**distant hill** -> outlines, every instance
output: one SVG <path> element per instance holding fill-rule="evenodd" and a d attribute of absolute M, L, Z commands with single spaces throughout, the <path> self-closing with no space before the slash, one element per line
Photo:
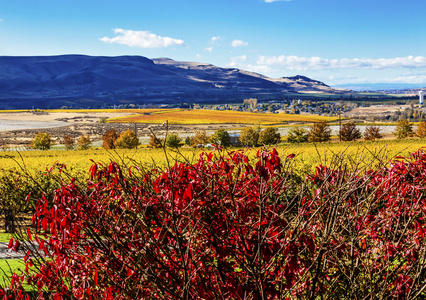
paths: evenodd
<path fill-rule="evenodd" d="M 221 68 L 209 64 L 176 61 L 166 58 L 150 59 L 140 56 L 103 57 L 79 55 L 61 55 L 59 56 L 42 56 L 26 57 L 0 56 L 0 109 L 29 108 L 54 108 L 63 106 L 82 107 L 102 107 L 117 104 L 147 104 L 160 103 L 169 104 L 187 102 L 202 102 L 227 101 L 251 97 L 276 97 L 284 94 L 310 91 L 314 92 L 341 93 L 342 91 L 332 88 L 321 82 L 303 76 L 287 77 L 272 79 L 260 74 L 232 68 Z"/>

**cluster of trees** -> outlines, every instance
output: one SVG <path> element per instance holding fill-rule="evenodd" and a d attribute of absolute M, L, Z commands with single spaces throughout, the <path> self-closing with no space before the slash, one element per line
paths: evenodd
<path fill-rule="evenodd" d="M 331 130 L 329 125 L 325 122 L 320 122 L 314 124 L 308 131 L 300 127 L 293 128 L 288 134 L 287 141 L 291 143 L 314 142 L 325 142 L 331 140 Z M 367 126 L 363 135 L 356 126 L 354 122 L 349 122 L 342 125 L 338 135 L 342 141 L 353 141 L 363 137 L 366 140 L 372 140 L 381 139 L 383 136 L 380 131 L 380 127 L 376 126 Z M 394 134 L 399 139 L 416 136 L 420 138 L 426 138 L 426 120 L 418 125 L 417 132 L 414 132 L 412 126 L 414 125 L 406 119 L 398 120 Z"/>
<path fill-rule="evenodd" d="M 325 122 L 319 122 L 312 125 L 309 131 L 305 130 L 306 129 L 300 127 L 296 127 L 289 131 L 287 141 L 291 143 L 314 142 L 328 142 L 331 138 L 331 129 L 329 124 Z M 339 136 L 342 141 L 353 141 L 361 138 L 362 136 L 361 132 L 356 126 L 354 122 L 350 122 L 342 125 L 339 132 Z M 375 126 L 370 126 L 365 129 L 364 135 L 364 140 L 373 140 L 382 138 L 382 135 L 380 133 L 380 128 Z"/>
<path fill-rule="evenodd" d="M 239 139 L 241 145 L 245 146 L 249 146 L 253 147 L 261 145 L 274 145 L 278 144 L 281 140 L 281 136 L 276 127 L 269 127 L 263 130 L 258 126 L 256 127 L 247 127 L 242 130 L 240 134 Z"/>
<path fill-rule="evenodd" d="M 397 124 L 396 129 L 394 133 L 397 138 L 400 139 L 417 136 L 417 137 L 422 138 L 426 138 L 426 121 L 422 122 L 419 124 L 416 132 L 414 132 L 412 126 L 414 125 L 411 123 L 406 119 L 402 119 L 397 122 Z"/>
<path fill-rule="evenodd" d="M 312 142 L 325 142 L 331 140 L 331 130 L 329 125 L 325 122 L 320 122 L 314 124 L 308 131 L 300 127 L 293 128 L 288 134 L 287 141 L 291 143 Z M 380 127 L 376 126 L 367 126 L 363 135 L 356 126 L 354 122 L 349 122 L 342 125 L 338 135 L 342 141 L 353 141 L 363 137 L 366 140 L 372 140 L 381 139 L 383 136 L 380 131 Z M 400 119 L 397 123 L 394 135 L 399 139 L 416 136 L 420 138 L 426 138 L 426 121 L 419 124 L 416 132 L 413 131 L 413 124 L 406 119 Z"/>
<path fill-rule="evenodd" d="M 149 142 L 148 147 L 153 148 L 159 148 L 163 147 L 174 148 L 178 148 L 184 145 L 196 147 L 200 145 L 205 145 L 209 143 L 224 147 L 231 147 L 231 138 L 228 132 L 223 129 L 218 129 L 210 136 L 203 130 L 197 130 L 193 137 L 188 137 L 184 140 L 174 133 L 168 134 L 165 140 L 159 138 L 152 134 Z M 254 147 L 262 145 L 277 145 L 281 140 L 281 136 L 276 127 L 269 127 L 263 130 L 258 126 L 247 127 L 242 130 L 239 137 L 239 141 L 242 146 L 247 146 Z M 299 127 L 295 127 L 290 130 L 287 137 L 287 141 L 291 143 L 316 142 L 326 142 L 331 140 L 331 129 L 329 124 L 324 121 L 313 124 L 309 130 Z M 128 149 L 137 148 L 139 141 L 136 133 L 132 130 L 128 130 L 118 134 L 116 130 L 111 129 L 103 135 L 103 147 L 106 149 Z M 363 135 L 353 121 L 342 124 L 339 133 L 339 138 L 343 141 L 353 141 L 363 137 L 366 140 L 375 140 L 383 137 L 378 126 L 368 126 Z M 426 138 L 426 121 L 420 123 L 416 133 L 413 131 L 412 124 L 406 118 L 398 121 L 394 134 L 399 139 L 416 136 L 422 138 Z M 91 143 L 90 136 L 86 135 L 82 135 L 77 141 L 68 135 L 64 137 L 63 142 L 67 150 L 74 149 L 77 143 L 77 149 L 85 150 L 89 148 Z M 32 143 L 34 148 L 44 150 L 49 149 L 53 143 L 51 136 L 45 132 L 40 132 L 34 138 Z"/>
<path fill-rule="evenodd" d="M 132 130 L 128 130 L 123 132 L 119 135 L 114 129 L 111 129 L 103 135 L 103 147 L 106 149 L 130 149 L 135 148 L 139 145 L 139 141 L 136 133 Z M 78 150 L 85 150 L 90 148 L 91 140 L 89 135 L 81 135 L 77 141 L 72 137 L 67 135 L 63 138 L 63 142 L 67 150 L 71 150 L 76 148 L 76 145 Z M 35 136 L 32 142 L 32 146 L 34 149 L 47 150 L 51 148 L 54 143 L 49 133 L 45 132 L 38 132 Z"/>
<path fill-rule="evenodd" d="M 122 131 L 120 135 L 119 136 L 115 129 L 111 129 L 105 133 L 103 137 L 103 147 L 106 149 L 131 149 L 135 148 L 139 145 L 139 141 L 135 131 L 131 130 L 130 129 L 123 132 Z"/>
<path fill-rule="evenodd" d="M 174 148 L 178 148 L 186 144 L 186 145 L 196 147 L 201 145 L 205 145 L 210 143 L 221 146 L 225 147 L 229 147 L 231 144 L 231 139 L 229 134 L 226 130 L 222 129 L 217 129 L 213 135 L 209 136 L 205 130 L 197 130 L 193 137 L 188 137 L 184 140 L 180 138 L 178 134 L 172 133 L 167 135 L 165 142 L 163 139 L 159 138 L 153 134 L 151 134 L 151 138 L 149 142 L 148 147 L 153 148 L 159 148 L 163 147 Z"/>
<path fill-rule="evenodd" d="M 178 135 L 173 133 L 168 135 L 165 141 L 162 139 L 152 135 L 148 145 L 151 148 L 159 148 L 165 146 L 171 148 L 177 148 L 185 145 L 196 147 L 201 145 L 212 144 L 223 147 L 227 147 L 231 146 L 231 137 L 228 131 L 224 129 L 217 129 L 210 137 L 205 130 L 197 130 L 193 137 L 188 137 L 183 141 Z M 261 145 L 274 145 L 280 142 L 281 138 L 277 128 L 269 127 L 263 130 L 259 127 L 247 127 L 240 132 L 239 141 L 243 146 L 251 146 L 253 147 Z"/>
<path fill-rule="evenodd" d="M 173 148 L 178 148 L 184 145 L 185 144 L 183 140 L 177 134 L 173 133 L 169 134 L 168 134 L 165 140 L 156 136 L 153 134 L 151 134 L 151 138 L 148 144 L 149 149 L 150 148 L 160 148 L 164 147 Z"/>
<path fill-rule="evenodd" d="M 45 132 L 38 132 L 32 141 L 32 146 L 34 149 L 45 150 L 49 150 L 54 143 L 49 133 Z M 77 149 L 82 150 L 89 149 L 91 142 L 89 135 L 82 135 L 77 141 Z M 67 150 L 71 150 L 75 148 L 76 142 L 74 138 L 68 135 L 63 138 L 63 142 Z"/>

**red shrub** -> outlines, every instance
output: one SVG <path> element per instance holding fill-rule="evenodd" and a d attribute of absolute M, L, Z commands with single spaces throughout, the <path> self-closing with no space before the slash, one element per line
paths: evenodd
<path fill-rule="evenodd" d="M 26 266 L 34 268 L 24 272 L 25 276 L 14 275 L 10 289 L 2 291 L 23 300 L 21 282 L 26 281 L 45 291 L 54 299 L 76 298 L 81 299 L 245 299 L 315 298 L 320 295 L 329 298 L 359 298 L 384 296 L 404 299 L 420 297 L 425 286 L 424 258 L 426 254 L 424 234 L 425 212 L 424 190 L 426 163 L 426 155 L 418 151 L 411 161 L 399 161 L 387 168 L 362 174 L 346 171 L 343 164 L 332 168 L 318 167 L 316 173 L 303 181 L 291 172 L 286 161 L 283 165 L 275 148 L 272 152 L 258 151 L 256 164 L 251 164 L 242 151 L 231 152 L 224 156 L 204 152 L 196 164 L 176 164 L 164 172 L 153 170 L 147 172 L 138 168 L 129 168 L 127 176 L 114 161 L 107 166 L 95 163 L 90 170 L 91 179 L 85 188 L 74 181 L 56 191 L 53 208 L 43 198 L 38 201 L 35 219 L 39 219 L 45 234 L 35 235 L 32 239 L 42 256 L 27 244 L 11 240 L 10 248 L 27 248 Z"/>

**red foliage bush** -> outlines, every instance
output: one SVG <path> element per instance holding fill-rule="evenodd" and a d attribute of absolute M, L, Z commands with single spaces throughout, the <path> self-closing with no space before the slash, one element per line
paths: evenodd
<path fill-rule="evenodd" d="M 176 164 L 165 171 L 156 170 L 146 171 L 133 166 L 125 173 L 114 161 L 107 166 L 95 163 L 90 170 L 91 179 L 85 187 L 74 181 L 56 191 L 53 207 L 43 198 L 39 200 L 34 221 L 39 220 L 45 233 L 40 235 L 26 233 L 36 248 L 12 239 L 9 248 L 27 250 L 26 269 L 22 274 L 13 274 L 10 288 L 1 291 L 6 299 L 25 299 L 24 281 L 40 289 L 40 296 L 55 299 L 288 299 L 292 298 L 315 299 L 320 296 L 327 298 L 389 298 L 414 299 L 425 295 L 425 208 L 426 155 L 420 152 L 414 154 L 411 160 L 395 161 L 390 167 L 366 172 L 346 171 L 344 164 L 328 168 L 320 166 L 313 175 L 303 179 L 292 173 L 287 160 L 283 164 L 275 148 L 272 152 L 258 151 L 256 163 L 252 164 L 242 151 L 227 154 L 203 153 L 196 164 Z"/>

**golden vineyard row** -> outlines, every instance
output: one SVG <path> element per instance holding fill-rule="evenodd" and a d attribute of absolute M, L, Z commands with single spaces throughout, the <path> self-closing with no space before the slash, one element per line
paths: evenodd
<path fill-rule="evenodd" d="M 78 150 L 64 151 L 58 150 L 11 152 L 0 152 L 0 171 L 13 169 L 19 171 L 25 169 L 30 172 L 44 171 L 50 168 L 56 163 L 65 164 L 68 171 L 73 174 L 86 174 L 94 161 L 106 164 L 111 161 L 115 161 L 129 165 L 136 165 L 150 169 L 154 167 L 166 167 L 168 162 L 172 164 L 176 161 L 184 161 L 195 162 L 203 150 L 199 149 L 183 148 L 177 153 L 171 150 L 167 150 L 167 156 L 162 149 L 151 149 L 144 148 L 135 150 L 118 150 L 110 151 L 103 149 Z M 284 159 L 290 154 L 296 154 L 292 161 L 293 167 L 303 172 L 311 172 L 318 164 L 328 165 L 336 161 L 343 161 L 351 165 L 359 163 L 363 166 L 373 163 L 387 162 L 396 156 L 406 156 L 426 145 L 426 141 L 419 139 L 410 139 L 406 140 L 394 140 L 367 142 L 362 141 L 350 143 L 335 143 L 313 144 L 309 143 L 299 144 L 286 144 L 276 147 Z M 258 149 L 250 149 L 249 155 L 254 156 Z M 227 151 L 236 151 L 236 147 Z M 208 152 L 213 150 L 205 150 Z"/>

